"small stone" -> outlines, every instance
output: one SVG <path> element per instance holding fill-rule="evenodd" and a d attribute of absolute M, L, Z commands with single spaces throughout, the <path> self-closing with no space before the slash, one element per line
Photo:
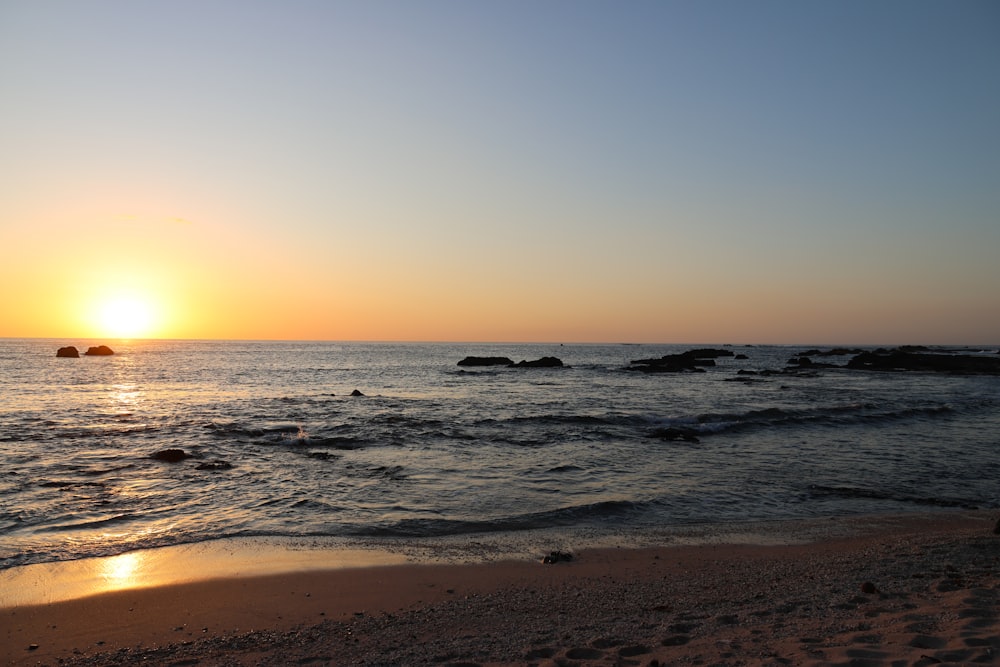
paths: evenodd
<path fill-rule="evenodd" d="M 865 581 L 861 586 L 861 591 L 866 594 L 876 594 L 879 592 L 876 586 L 871 582 Z"/>
<path fill-rule="evenodd" d="M 552 551 L 542 559 L 543 564 L 553 564 L 561 562 L 570 562 L 574 559 L 571 553 L 558 551 Z"/>
<path fill-rule="evenodd" d="M 361 397 L 366 396 L 360 390 L 356 389 L 352 391 L 350 395 L 353 397 Z"/>
<path fill-rule="evenodd" d="M 27 650 L 32 651 L 36 650 L 40 647 L 39 646 L 38 644 L 33 643 L 29 645 Z"/>

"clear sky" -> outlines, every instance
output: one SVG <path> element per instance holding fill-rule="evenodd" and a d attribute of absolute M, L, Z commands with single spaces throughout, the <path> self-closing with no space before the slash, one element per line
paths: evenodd
<path fill-rule="evenodd" d="M 727 1 L 322 1 L 173 0 L 169 2 L 2 0 L 0 21 L 0 336 L 386 340 L 739 343 L 1000 344 L 1000 4 L 993 0 Z"/>

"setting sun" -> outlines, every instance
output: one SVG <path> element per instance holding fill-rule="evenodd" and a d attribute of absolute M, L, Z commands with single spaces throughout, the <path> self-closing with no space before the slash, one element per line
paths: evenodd
<path fill-rule="evenodd" d="M 98 327 L 103 335 L 118 338 L 129 338 L 146 337 L 150 335 L 154 322 L 154 312 L 149 303 L 137 297 L 131 296 L 120 296 L 109 299 L 100 306 L 96 317 Z"/>

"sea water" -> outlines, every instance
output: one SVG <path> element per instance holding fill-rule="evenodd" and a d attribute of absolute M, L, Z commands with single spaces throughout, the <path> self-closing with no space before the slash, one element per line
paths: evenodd
<path fill-rule="evenodd" d="M 1000 377 L 833 369 L 773 374 L 804 346 L 733 346 L 726 349 L 746 358 L 722 357 L 701 373 L 639 373 L 630 361 L 684 351 L 696 345 L 425 344 L 210 341 L 107 341 L 116 353 L 106 357 L 56 358 L 57 347 L 98 342 L 5 338 L 0 341 L 0 568 L 232 537 L 338 537 L 368 540 L 457 539 L 551 529 L 632 535 L 663 527 L 833 516 L 1000 507 Z M 566 365 L 560 368 L 462 367 L 457 362 L 468 355 L 533 359 L 555 355 Z M 181 449 L 191 457 L 171 464 L 151 457 L 164 449 Z M 687 438 L 663 438 L 669 428 L 679 429 Z M 842 366 L 849 355 L 822 359 Z"/>

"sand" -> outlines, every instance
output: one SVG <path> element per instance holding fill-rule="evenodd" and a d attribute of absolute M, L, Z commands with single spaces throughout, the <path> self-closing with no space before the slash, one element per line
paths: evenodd
<path fill-rule="evenodd" d="M 867 524 L 857 520 L 831 520 L 828 537 L 799 544 L 712 544 L 658 547 L 589 549 L 573 552 L 572 561 L 543 565 L 538 552 L 517 560 L 471 564 L 405 564 L 247 575 L 129 589 L 40 604 L 18 604 L 0 609 L 0 664 L 25 665 L 421 665 L 873 665 L 992 664 L 1000 662 L 1000 535 L 994 534 L 995 513 L 967 512 L 891 518 Z"/>

